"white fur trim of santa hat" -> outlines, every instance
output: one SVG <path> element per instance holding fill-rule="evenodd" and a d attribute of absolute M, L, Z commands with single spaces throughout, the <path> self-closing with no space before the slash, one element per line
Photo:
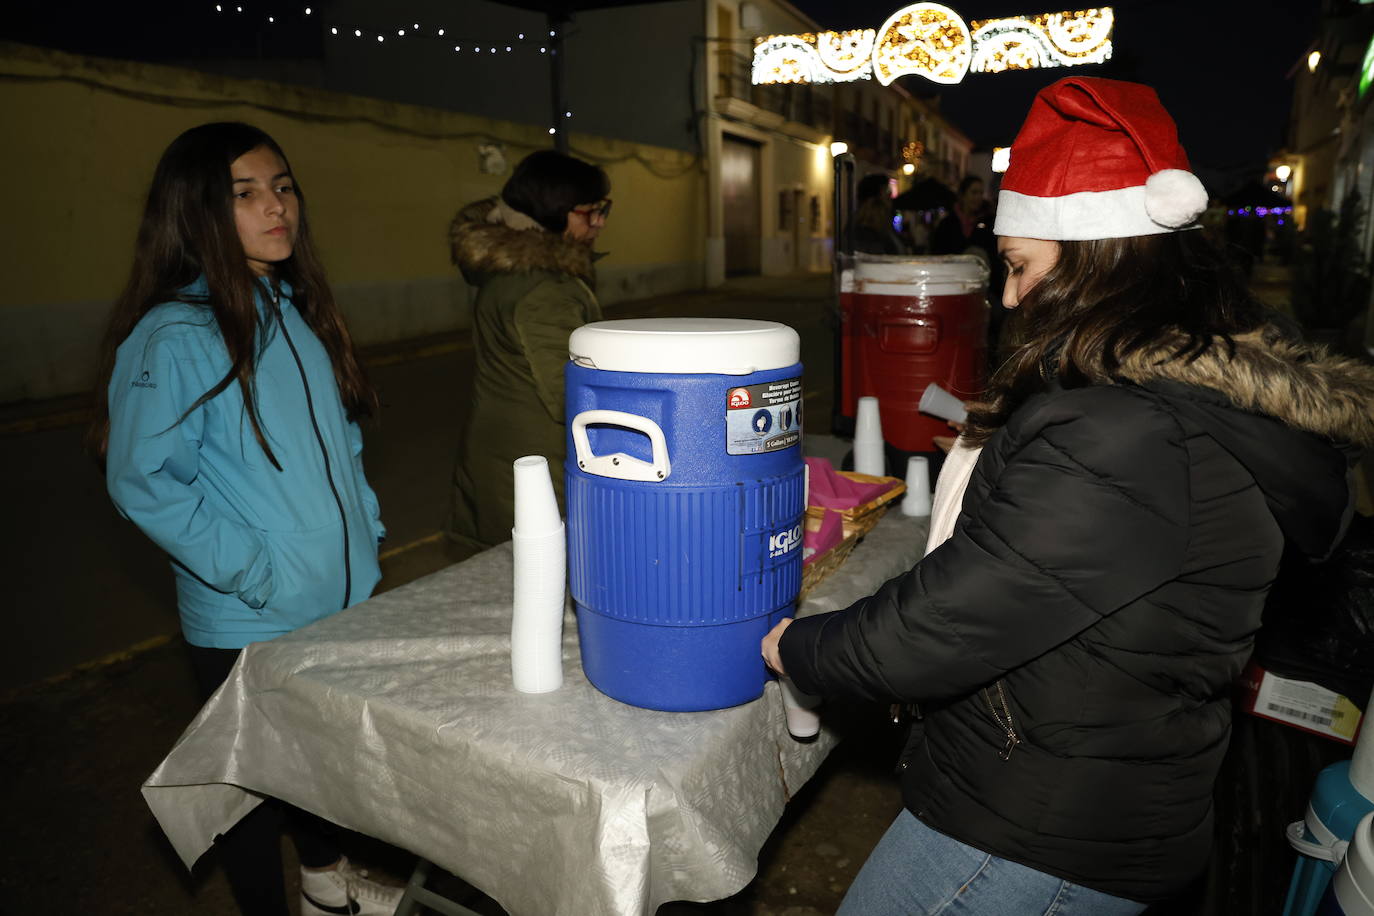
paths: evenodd
<path fill-rule="evenodd" d="M 1088 240 L 1158 234 L 1199 227 L 1195 221 L 1207 205 L 1207 196 L 1200 181 L 1191 173 L 1180 170 L 1165 170 L 1150 177 L 1145 185 L 1114 190 L 1081 192 L 1055 197 L 1037 197 L 1003 189 L 999 194 L 993 233 L 1000 236 L 1061 240 Z M 1154 182 L 1159 176 L 1166 176 L 1162 182 Z"/>

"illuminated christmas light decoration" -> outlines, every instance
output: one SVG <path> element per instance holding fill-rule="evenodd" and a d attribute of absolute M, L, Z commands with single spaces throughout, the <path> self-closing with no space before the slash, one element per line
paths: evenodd
<path fill-rule="evenodd" d="M 901 76 L 909 74 L 921 75 L 937 83 L 952 84 L 960 82 L 968 70 L 972 52 L 972 42 L 967 25 L 953 10 L 939 4 L 922 2 L 904 8 L 893 14 L 879 30 L 873 54 L 873 72 L 879 83 L 886 86 Z"/>
<path fill-rule="evenodd" d="M 1115 13 L 1108 7 L 981 20 L 968 24 L 948 6 L 922 1 L 897 10 L 879 30 L 856 30 L 767 36 L 756 39 L 751 79 L 754 84 L 843 82 L 876 77 L 885 86 L 901 75 L 914 74 L 944 84 L 959 83 L 967 72 L 992 73 L 1010 70 L 1103 63 L 1111 58 Z"/>
<path fill-rule="evenodd" d="M 1357 86 L 1357 100 L 1363 99 L 1374 80 L 1374 37 L 1370 42 L 1366 49 L 1361 66 L 1360 74 Z"/>
<path fill-rule="evenodd" d="M 806 36 L 775 36 L 762 40 L 755 48 L 751 79 L 754 84 L 799 83 L 810 83 L 831 81 L 822 77 L 823 65 L 813 46 L 804 40 Z"/>
<path fill-rule="evenodd" d="M 841 32 L 825 32 L 815 36 L 815 48 L 821 63 L 825 68 L 824 75 L 836 82 L 867 78 L 871 75 L 871 60 L 876 34 L 874 29 L 864 29 Z"/>
<path fill-rule="evenodd" d="M 1114 14 L 1110 7 L 1069 12 L 1049 13 L 1031 17 L 1021 16 L 974 22 L 972 26 L 975 50 L 970 67 L 971 72 L 995 73 L 1010 70 L 1055 67 L 1104 62 L 1112 56 L 1111 34 L 1114 24 Z"/>

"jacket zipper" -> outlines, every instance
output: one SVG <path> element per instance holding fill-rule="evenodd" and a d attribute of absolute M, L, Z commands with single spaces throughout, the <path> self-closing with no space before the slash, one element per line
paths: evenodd
<path fill-rule="evenodd" d="M 995 683 L 998 700 L 995 704 L 989 688 L 985 688 L 981 691 L 994 720 L 1006 736 L 1007 741 L 1003 749 L 998 752 L 998 757 L 1005 761 L 1009 759 L 1016 746 L 1022 742 L 1016 731 L 1001 679 Z M 1000 714 L 997 707 L 1000 703 Z"/>
<path fill-rule="evenodd" d="M 288 331 L 274 291 L 273 303 L 276 308 L 278 321 L 286 341 L 295 361 L 302 380 L 312 427 L 324 461 L 327 479 L 337 508 L 343 529 L 343 554 L 345 574 L 345 584 L 341 609 L 348 608 L 348 599 L 351 594 L 351 571 L 349 531 L 344 507 L 333 477 L 331 460 L 318 424 L 313 406 L 313 398 L 305 369 Z"/>

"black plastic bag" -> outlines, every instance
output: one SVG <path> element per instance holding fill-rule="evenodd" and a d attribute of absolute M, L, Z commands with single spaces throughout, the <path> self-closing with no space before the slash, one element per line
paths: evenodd
<path fill-rule="evenodd" d="M 1263 627 L 1258 635 L 1254 657 L 1257 663 L 1281 677 L 1313 682 L 1341 694 L 1363 710 L 1374 686 L 1374 518 L 1355 515 L 1343 541 L 1326 562 L 1313 563 L 1299 556 L 1286 556 L 1266 604 Z"/>

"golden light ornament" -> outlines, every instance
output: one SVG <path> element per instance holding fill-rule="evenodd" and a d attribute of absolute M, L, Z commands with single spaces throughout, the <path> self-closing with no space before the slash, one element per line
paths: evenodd
<path fill-rule="evenodd" d="M 876 33 L 872 28 L 839 32 L 823 32 L 815 37 L 815 45 L 819 58 L 835 81 L 844 81 L 868 77 L 871 66 L 871 59 Z"/>
<path fill-rule="evenodd" d="M 942 4 L 922 2 L 910 5 L 895 12 L 879 30 L 873 57 L 874 76 L 885 87 L 901 76 L 909 74 L 919 75 L 938 83 L 953 84 L 960 82 L 968 71 L 972 53 L 972 40 L 967 26 L 959 15 Z"/>
<path fill-rule="evenodd" d="M 751 71 L 751 82 L 757 84 L 797 83 L 820 82 L 818 75 L 822 66 L 814 48 L 804 40 L 804 36 L 788 35 L 778 35 L 761 39 L 756 43 Z"/>
<path fill-rule="evenodd" d="M 1114 11 L 1109 7 L 976 21 L 971 24 L 974 52 L 970 67 L 971 72 L 995 73 L 1010 70 L 1046 68 L 1105 62 L 1112 54 L 1111 36 L 1114 25 Z"/>

